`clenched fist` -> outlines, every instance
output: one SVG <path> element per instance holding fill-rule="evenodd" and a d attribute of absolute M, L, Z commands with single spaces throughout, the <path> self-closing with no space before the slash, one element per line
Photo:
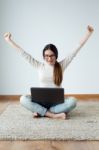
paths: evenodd
<path fill-rule="evenodd" d="M 93 32 L 94 30 L 95 29 L 91 26 L 89 24 L 87 28 L 89 32 Z"/>
<path fill-rule="evenodd" d="M 8 32 L 4 34 L 4 37 L 6 41 L 9 41 L 11 38 L 11 34 L 12 33 Z"/>

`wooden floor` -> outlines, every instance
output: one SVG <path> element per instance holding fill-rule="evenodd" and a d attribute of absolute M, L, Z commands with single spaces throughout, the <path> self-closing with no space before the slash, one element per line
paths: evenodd
<path fill-rule="evenodd" d="M 0 150 L 98 150 L 99 148 L 99 142 L 97 141 L 0 141 Z M 0 113 L 2 113 L 6 108 L 9 103 L 20 103 L 17 101 L 13 101 L 15 102 L 10 101 L 2 100 L 4 101 L 0 101 Z"/>

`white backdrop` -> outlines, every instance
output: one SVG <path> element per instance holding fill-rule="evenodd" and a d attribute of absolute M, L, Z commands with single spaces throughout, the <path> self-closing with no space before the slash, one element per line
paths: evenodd
<path fill-rule="evenodd" d="M 13 38 L 23 49 L 29 53 L 35 58 L 43 62 L 42 54 L 42 50 L 45 45 L 49 43 L 52 43 L 56 45 L 59 51 L 59 60 L 60 60 L 69 53 L 71 53 L 78 43 L 81 38 L 85 34 L 87 25 L 90 24 L 94 26 L 95 30 L 92 36 L 78 54 L 66 70 L 64 75 L 63 86 L 65 89 L 65 93 L 70 94 L 68 93 L 75 94 L 94 94 L 99 93 L 99 15 L 98 17 L 99 11 L 99 1 L 97 0 L 65 0 L 0 0 L 0 95 L 6 94 L 10 95 L 15 94 L 28 94 L 30 86 L 39 86 L 37 73 L 35 69 L 22 58 L 16 51 L 16 50 L 11 47 L 7 44 L 3 38 L 3 34 L 8 31 L 12 33 Z"/>

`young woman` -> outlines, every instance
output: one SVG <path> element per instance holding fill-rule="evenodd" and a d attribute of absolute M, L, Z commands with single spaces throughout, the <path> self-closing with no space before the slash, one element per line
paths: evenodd
<path fill-rule="evenodd" d="M 43 53 L 44 63 L 42 63 L 33 58 L 32 56 L 27 53 L 19 46 L 13 41 L 11 37 L 11 33 L 5 33 L 4 36 L 5 40 L 12 46 L 17 49 L 24 58 L 34 67 L 38 70 L 39 76 L 40 87 L 55 87 L 60 88 L 62 83 L 63 75 L 64 72 L 67 67 L 76 55 L 89 38 L 94 30 L 93 27 L 89 26 L 87 27 L 87 31 L 84 38 L 82 39 L 78 45 L 78 46 L 73 52 L 71 55 L 65 58 L 61 61 L 59 62 L 57 61 L 58 55 L 58 51 L 55 45 L 51 44 L 46 45 L 43 50 Z M 48 109 L 38 104 L 31 101 L 31 97 L 26 95 L 27 96 L 21 96 L 20 101 L 21 104 L 26 108 L 33 112 L 33 117 L 44 116 L 51 118 L 64 119 L 66 119 L 67 115 L 68 111 L 69 112 L 76 107 L 76 99 L 72 97 L 67 97 L 62 104 L 59 104 Z"/>

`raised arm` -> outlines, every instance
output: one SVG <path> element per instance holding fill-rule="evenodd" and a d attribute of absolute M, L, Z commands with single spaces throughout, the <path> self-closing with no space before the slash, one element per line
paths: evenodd
<path fill-rule="evenodd" d="M 12 33 L 8 32 L 4 34 L 4 37 L 8 44 L 10 44 L 13 48 L 17 49 L 17 51 L 21 53 L 21 54 L 30 64 L 36 68 L 39 68 L 42 64 L 42 63 L 35 59 L 29 54 L 26 52 L 18 45 L 11 39 L 11 34 Z"/>
<path fill-rule="evenodd" d="M 87 30 L 84 36 L 80 41 L 76 48 L 75 48 L 71 54 L 61 61 L 60 62 L 61 65 L 64 72 L 65 69 L 70 63 L 79 51 L 87 41 L 93 32 L 94 30 L 92 26 L 88 25 Z"/>
<path fill-rule="evenodd" d="M 88 25 L 86 34 L 85 35 L 81 40 L 79 44 L 80 44 L 81 47 L 84 45 L 89 38 L 93 32 L 94 30 L 92 26 Z"/>
<path fill-rule="evenodd" d="M 12 37 L 11 33 L 9 32 L 8 32 L 4 34 L 4 37 L 8 44 L 9 44 L 14 48 L 21 52 L 23 51 L 23 49 L 13 41 L 11 37 Z"/>

